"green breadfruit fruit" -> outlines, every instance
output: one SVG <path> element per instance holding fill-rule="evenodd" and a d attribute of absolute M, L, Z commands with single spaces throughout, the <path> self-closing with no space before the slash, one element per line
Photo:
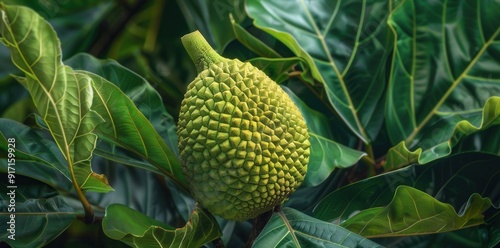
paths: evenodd
<path fill-rule="evenodd" d="M 306 173 L 310 154 L 307 127 L 303 117 L 288 95 L 272 80 L 263 72 L 249 63 L 223 58 L 215 52 L 198 31 L 182 36 L 182 42 L 196 66 L 199 74 L 188 86 L 181 106 L 178 124 L 179 148 L 183 170 L 195 199 L 204 207 L 213 213 L 229 220 L 242 221 L 255 217 L 281 203 L 300 186 Z"/>

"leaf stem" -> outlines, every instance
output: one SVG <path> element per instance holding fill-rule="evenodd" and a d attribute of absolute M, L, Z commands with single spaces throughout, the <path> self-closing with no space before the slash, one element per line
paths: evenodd
<path fill-rule="evenodd" d="M 72 161 L 68 160 L 71 177 L 73 185 L 77 194 L 77 196 L 80 201 L 81 202 L 85 212 L 85 224 L 89 224 L 93 223 L 94 215 L 93 210 L 91 206 L 84 193 L 78 184 L 74 171 Z M 69 153 L 67 156 L 68 156 L 69 159 Z"/>
<path fill-rule="evenodd" d="M 365 144 L 365 149 L 364 149 L 368 156 L 367 155 L 367 159 L 369 159 L 371 165 L 374 165 L 375 163 L 375 159 L 372 145 L 370 144 L 372 143 L 367 143 L 369 144 Z"/>

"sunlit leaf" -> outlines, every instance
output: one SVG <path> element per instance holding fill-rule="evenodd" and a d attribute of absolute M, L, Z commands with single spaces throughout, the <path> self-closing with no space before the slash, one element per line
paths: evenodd
<path fill-rule="evenodd" d="M 31 94 L 34 103 L 49 129 L 68 164 L 70 172 L 75 178 L 77 184 L 81 189 L 102 192 L 107 192 L 111 190 L 104 175 L 98 175 L 92 171 L 90 163 L 92 152 L 95 147 L 97 136 L 91 132 L 104 120 L 92 108 L 93 91 L 91 77 L 75 72 L 61 62 L 61 54 L 59 41 L 54 31 L 49 24 L 32 10 L 24 7 L 9 7 L 2 4 L 2 21 L 0 25 L 1 40 L 10 50 L 13 61 L 19 69 L 25 73 L 26 78 L 18 78 Z"/>
<path fill-rule="evenodd" d="M 291 208 L 284 208 L 283 210 L 273 215 L 254 243 L 252 247 L 361 247 L 381 247 L 381 246 L 369 240 L 347 230 L 339 226 L 315 219 Z"/>
<path fill-rule="evenodd" d="M 267 0 L 263 1 L 249 0 L 247 4 L 247 11 L 254 20 L 254 25 L 267 32 L 286 45 L 299 57 L 305 60 L 312 71 L 314 78 L 323 84 L 331 104 L 355 134 L 368 144 L 374 139 L 380 128 L 383 118 L 381 110 L 385 85 L 385 63 L 381 63 L 388 55 L 390 42 L 388 29 L 385 23 L 388 5 L 386 1 L 334 1 L 322 0 L 308 1 L 304 0 L 282 1 Z"/>
<path fill-rule="evenodd" d="M 119 87 L 121 91 L 129 97 L 137 108 L 148 120 L 174 153 L 178 154 L 177 138 L 176 129 L 176 124 L 171 115 L 167 112 L 160 96 L 150 83 L 137 74 L 121 65 L 113 60 L 100 60 L 88 54 L 79 54 L 65 61 L 66 64 L 77 70 L 82 70 L 94 73 L 102 77 Z"/>
<path fill-rule="evenodd" d="M 177 152 L 177 139 L 175 124 L 172 117 L 166 111 L 158 94 L 146 80 L 115 62 L 111 61 L 99 60 L 88 55 L 81 54 L 70 59 L 67 63 L 77 68 L 85 69 L 85 71 L 78 71 L 93 79 L 95 95 L 93 108 L 107 121 L 97 128 L 96 133 L 105 139 L 139 155 L 157 168 L 147 168 L 154 172 L 160 171 L 169 176 L 181 186 L 185 187 L 184 178 L 177 155 L 173 151 Z M 100 150 L 98 153 L 109 157 L 114 152 Z M 133 163 L 133 165 L 142 166 L 148 166 L 146 163 Z"/>
<path fill-rule="evenodd" d="M 371 208 L 358 213 L 340 225 L 354 232 L 366 237 L 381 237 L 424 234 L 444 232 L 466 228 L 484 223 L 483 212 L 492 205 L 491 200 L 487 198 L 483 198 L 477 194 L 473 194 L 468 201 L 465 207 L 458 214 L 451 205 L 440 202 L 431 196 L 423 192 L 408 186 L 399 186 L 396 190 L 393 200 L 386 207 Z"/>
<path fill-rule="evenodd" d="M 108 237 L 119 240 L 131 246 L 140 247 L 199 247 L 208 242 L 222 236 L 214 217 L 198 207 L 194 210 L 188 223 L 182 228 L 175 228 L 164 224 L 123 205 L 114 204 L 107 207 L 105 218 L 103 220 L 103 229 Z"/>
<path fill-rule="evenodd" d="M 500 179 L 500 157 L 488 154 L 474 153 L 465 153 L 438 160 L 425 165 L 413 165 L 348 185 L 329 194 L 314 208 L 314 217 L 340 224 L 358 212 L 367 209 L 386 206 L 391 200 L 397 188 L 402 185 L 410 186 L 418 190 L 425 192 L 441 202 L 450 204 L 456 209 L 464 208 L 470 196 L 477 192 L 483 197 L 489 197 L 495 206 L 500 206 L 500 194 L 497 183 Z"/>
<path fill-rule="evenodd" d="M 105 79 L 95 74 L 84 71 L 78 71 L 92 78 L 95 94 L 93 107 L 97 112 L 101 113 L 106 122 L 102 124 L 96 129 L 96 133 L 105 139 L 115 143 L 120 146 L 137 154 L 145 159 L 159 169 L 182 187 L 186 187 L 184 176 L 182 172 L 179 159 L 177 158 L 144 115 L 140 112 L 134 104 L 119 88 Z"/>

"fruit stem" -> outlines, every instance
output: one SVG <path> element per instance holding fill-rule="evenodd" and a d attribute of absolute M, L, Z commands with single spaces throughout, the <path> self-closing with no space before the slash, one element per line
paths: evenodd
<path fill-rule="evenodd" d="M 184 35 L 181 39 L 183 45 L 195 65 L 198 72 L 199 73 L 206 69 L 208 69 L 211 64 L 219 62 L 226 60 L 226 59 L 219 55 L 210 45 L 198 30 L 191 33 Z"/>
<path fill-rule="evenodd" d="M 274 212 L 278 212 L 282 210 L 279 204 L 272 209 L 259 215 L 253 219 L 252 228 L 251 232 L 246 244 L 245 243 L 245 248 L 249 248 L 253 246 L 253 243 L 262 231 L 268 222 L 271 218 Z"/>

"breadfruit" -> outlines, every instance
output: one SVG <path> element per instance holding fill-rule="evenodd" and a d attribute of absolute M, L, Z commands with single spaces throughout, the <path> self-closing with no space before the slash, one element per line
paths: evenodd
<path fill-rule="evenodd" d="M 197 69 L 199 74 L 188 86 L 181 105 L 177 132 L 179 139 L 178 144 L 183 171 L 194 197 L 205 209 L 228 220 L 243 221 L 254 217 L 280 204 L 300 186 L 305 176 L 310 153 L 310 146 L 306 123 L 298 109 L 283 89 L 263 72 L 249 63 L 242 62 L 237 59 L 226 59 L 216 53 L 199 32 L 195 31 L 182 37 L 182 42 Z"/>

